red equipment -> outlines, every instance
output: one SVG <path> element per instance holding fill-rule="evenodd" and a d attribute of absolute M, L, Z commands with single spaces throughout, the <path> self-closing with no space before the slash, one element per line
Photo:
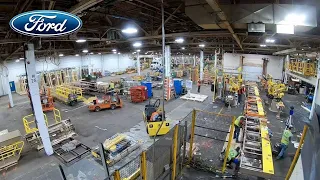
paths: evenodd
<path fill-rule="evenodd" d="M 131 101 L 136 103 L 137 102 L 142 102 L 148 99 L 147 89 L 146 86 L 134 86 L 130 88 L 130 91 Z"/>

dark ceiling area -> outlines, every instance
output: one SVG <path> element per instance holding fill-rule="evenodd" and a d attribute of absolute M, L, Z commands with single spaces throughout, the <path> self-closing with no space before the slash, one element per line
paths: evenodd
<path fill-rule="evenodd" d="M 92 52 L 98 52 L 111 53 L 112 48 L 116 48 L 124 52 L 130 52 L 135 51 L 131 44 L 138 41 L 143 42 L 142 51 L 161 51 L 161 25 L 162 21 L 161 16 L 161 0 L 0 0 L 0 61 L 9 60 L 23 56 L 23 44 L 30 41 L 37 44 L 36 56 L 45 56 L 54 52 L 69 54 L 73 54 L 80 53 L 83 48 L 87 48 Z M 181 47 L 185 47 L 185 51 L 189 53 L 199 52 L 199 44 L 204 42 L 205 46 L 204 51 L 207 53 L 213 52 L 218 46 L 228 52 L 270 54 L 280 51 L 292 48 L 296 48 L 302 53 L 309 51 L 317 53 L 320 42 L 320 31 L 319 27 L 310 28 L 302 33 L 300 32 L 293 35 L 284 35 L 275 33 L 272 29 L 257 35 L 247 34 L 246 23 L 240 26 L 231 20 L 222 9 L 227 6 L 231 5 L 252 4 L 256 5 L 263 4 L 278 4 L 311 5 L 320 8 L 320 3 L 316 0 L 228 0 L 194 0 L 192 5 L 188 4 L 187 0 L 164 0 L 166 44 L 172 44 L 172 52 L 181 51 Z M 77 15 L 82 19 L 83 27 L 76 33 L 61 37 L 49 38 L 44 38 L 24 36 L 17 33 L 10 29 L 9 22 L 12 17 L 23 12 L 31 11 L 32 10 L 59 10 L 69 12 Z M 216 28 L 204 28 L 193 20 L 187 15 L 186 9 L 193 6 L 203 6 L 204 10 L 209 9 L 207 13 L 212 16 L 212 22 Z M 127 36 L 120 31 L 127 26 L 133 26 L 139 29 L 138 33 L 132 36 Z M 263 47 L 259 46 L 269 37 L 276 39 L 276 43 Z M 173 41 L 178 37 L 183 37 L 185 40 L 183 44 L 178 44 Z M 79 44 L 74 41 L 79 38 L 84 38 L 88 41 L 83 44 Z M 320 17 L 318 8 L 317 8 L 317 23 L 319 24 Z"/>

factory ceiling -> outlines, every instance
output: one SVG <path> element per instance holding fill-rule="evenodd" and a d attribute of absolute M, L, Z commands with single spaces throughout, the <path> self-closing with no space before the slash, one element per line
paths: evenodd
<path fill-rule="evenodd" d="M 143 42 L 142 51 L 161 51 L 161 0 L 156 0 L 0 0 L 0 61 L 9 60 L 23 56 L 23 44 L 27 42 L 35 42 L 37 49 L 36 56 L 49 56 L 55 53 L 75 54 L 80 53 L 83 48 L 87 48 L 92 52 L 98 52 L 111 53 L 112 49 L 116 48 L 124 52 L 130 52 L 135 51 L 131 44 L 138 41 Z M 204 52 L 213 53 L 216 48 L 222 48 L 228 52 L 270 54 L 287 49 L 296 48 L 299 53 L 310 52 L 317 52 L 320 44 L 320 27 L 307 25 L 301 28 L 299 32 L 293 35 L 276 34 L 272 23 L 266 23 L 266 32 L 259 34 L 248 34 L 246 21 L 255 14 L 259 13 L 260 7 L 270 10 L 270 6 L 275 7 L 286 5 L 308 5 L 316 7 L 316 24 L 320 24 L 320 2 L 316 0 L 304 0 L 298 1 L 284 0 L 192 0 L 192 4 L 189 0 L 164 0 L 166 44 L 172 44 L 172 52 L 181 51 L 181 47 L 185 47 L 185 51 L 189 53 L 199 52 L 199 43 L 205 43 Z M 23 36 L 10 29 L 9 22 L 12 17 L 23 12 L 42 9 L 57 10 L 69 12 L 77 15 L 83 20 L 83 27 L 77 32 L 64 37 L 46 38 Z M 138 33 L 131 36 L 122 33 L 120 30 L 130 25 L 138 28 Z M 194 13 L 210 15 L 208 26 L 201 24 L 201 20 Z M 242 16 L 238 17 L 231 11 L 232 7 L 241 7 Z M 265 47 L 261 47 L 267 38 L 276 39 L 275 43 L 269 44 Z M 185 39 L 184 44 L 178 44 L 173 41 L 180 36 Z M 79 44 L 74 41 L 80 38 L 88 39 L 86 43 Z M 200 11 L 193 11 L 195 7 L 200 8 Z M 249 3 L 253 9 L 248 9 Z M 267 17 L 263 13 L 260 17 Z"/>

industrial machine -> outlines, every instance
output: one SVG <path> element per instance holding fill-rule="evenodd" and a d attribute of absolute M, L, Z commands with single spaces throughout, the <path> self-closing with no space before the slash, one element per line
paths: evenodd
<path fill-rule="evenodd" d="M 42 107 L 43 112 L 49 111 L 53 111 L 54 110 L 54 106 L 53 97 L 51 96 L 50 89 L 48 89 L 44 90 L 41 94 L 40 92 L 40 99 Z"/>
<path fill-rule="evenodd" d="M 0 131 L 0 171 L 3 170 L 8 169 L 8 168 L 17 164 L 19 159 L 20 159 L 22 148 L 23 150 L 24 144 L 21 134 L 19 130 L 17 130 L 10 132 L 7 130 L 2 130 L 4 131 Z"/>
<path fill-rule="evenodd" d="M 137 141 L 130 137 L 124 134 L 116 134 L 111 137 L 105 140 L 103 144 L 103 146 L 106 156 L 106 163 L 111 166 L 112 165 L 119 161 L 126 156 L 140 147 L 140 145 Z M 92 150 L 91 154 L 97 159 L 101 161 L 101 157 L 100 152 L 98 147 L 97 147 Z"/>
<path fill-rule="evenodd" d="M 160 99 L 157 99 L 152 105 L 150 101 L 149 100 L 149 104 L 145 105 L 145 111 L 143 112 L 143 116 L 146 126 L 147 134 L 148 132 L 149 136 L 163 135 L 168 133 L 170 129 L 170 123 L 166 120 L 165 116 L 163 117 L 162 118 L 162 113 L 159 114 L 159 118 L 155 121 L 151 121 L 151 119 L 152 113 L 156 112 L 158 109 L 160 105 Z M 165 115 L 164 111 L 163 114 Z"/>
<path fill-rule="evenodd" d="M 247 99 L 245 107 L 244 112 L 246 119 L 244 123 L 242 150 L 240 165 L 240 172 L 258 177 L 269 179 L 274 175 L 274 171 L 272 155 L 272 149 L 269 130 L 267 126 L 267 120 L 263 109 L 263 105 L 257 85 L 255 83 L 247 84 Z"/>
<path fill-rule="evenodd" d="M 227 94 L 226 92 L 225 101 L 225 106 L 228 107 L 228 106 L 232 107 L 237 105 L 238 100 L 238 96 L 237 94 L 239 90 L 241 85 L 242 79 L 237 79 L 233 76 L 225 76 L 225 81 L 228 81 L 226 82 L 229 86 L 229 90 Z"/>
<path fill-rule="evenodd" d="M 95 111 L 97 112 L 103 109 L 111 109 L 113 110 L 119 107 L 121 108 L 123 104 L 122 100 L 120 99 L 118 95 L 113 95 L 115 96 L 104 96 L 103 99 L 94 99 L 88 106 L 89 110 L 91 111 Z"/>
<path fill-rule="evenodd" d="M 72 106 L 76 105 L 79 101 L 83 101 L 82 90 L 83 89 L 75 87 L 73 88 L 61 86 L 57 86 L 56 88 L 52 89 L 52 96 L 56 99 L 61 101 L 68 105 Z"/>

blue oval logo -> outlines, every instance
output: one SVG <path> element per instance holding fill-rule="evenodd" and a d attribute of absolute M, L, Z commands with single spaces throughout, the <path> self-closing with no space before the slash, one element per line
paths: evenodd
<path fill-rule="evenodd" d="M 37 10 L 35 11 L 31 11 L 20 14 L 12 18 L 9 23 L 11 28 L 18 33 L 23 34 L 29 36 L 43 36 L 47 37 L 56 36 L 60 36 L 69 34 L 78 30 L 82 27 L 82 22 L 80 18 L 72 14 L 65 12 L 53 10 Z"/>

